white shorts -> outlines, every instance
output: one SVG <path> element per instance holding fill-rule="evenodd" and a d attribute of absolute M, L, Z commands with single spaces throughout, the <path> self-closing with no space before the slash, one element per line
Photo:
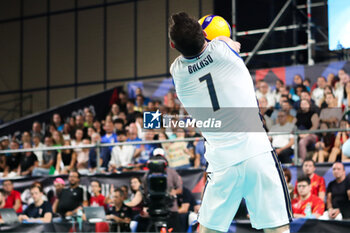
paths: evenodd
<path fill-rule="evenodd" d="M 198 220 L 204 227 L 218 231 L 227 232 L 241 202 L 242 198 L 246 198 L 245 199 L 252 226 L 257 229 L 273 228 L 285 225 L 292 221 L 292 213 L 289 195 L 282 169 L 275 152 L 267 152 L 260 155 L 255 156 L 231 167 L 215 172 L 208 174 L 207 184 L 204 192 L 202 204 L 199 212 L 199 216 Z"/>

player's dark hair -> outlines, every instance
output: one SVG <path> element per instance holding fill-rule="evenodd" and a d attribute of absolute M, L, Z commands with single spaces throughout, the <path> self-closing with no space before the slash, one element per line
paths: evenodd
<path fill-rule="evenodd" d="M 305 163 L 306 162 L 312 162 L 314 167 L 315 167 L 315 161 L 311 159 L 305 159 L 302 164 L 303 166 Z"/>
<path fill-rule="evenodd" d="M 174 44 L 176 49 L 185 56 L 189 57 L 198 55 L 201 51 L 205 42 L 205 38 L 201 27 L 197 20 L 191 17 L 185 12 L 182 12 L 171 15 L 169 22 L 169 36 L 171 40 Z"/>
<path fill-rule="evenodd" d="M 302 175 L 304 176 L 299 176 L 297 180 L 298 183 L 301 182 L 305 181 L 306 182 L 310 185 L 311 183 L 310 178 L 307 176 L 306 176 Z"/>

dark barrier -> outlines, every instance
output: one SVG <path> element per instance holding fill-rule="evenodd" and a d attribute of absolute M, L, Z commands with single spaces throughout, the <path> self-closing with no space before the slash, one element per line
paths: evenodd
<path fill-rule="evenodd" d="M 290 226 L 291 232 L 296 232 L 307 233 L 314 232 L 345 233 L 349 232 L 350 226 L 350 221 L 336 221 L 332 220 L 326 221 L 314 219 L 296 219 Z M 73 231 L 73 223 L 51 223 L 49 224 L 19 224 L 10 226 L 2 225 L 0 227 L 0 232 L 31 232 L 35 233 L 44 232 L 80 232 L 76 227 Z M 250 232 L 263 232 L 252 228 L 249 221 L 234 221 L 231 225 L 228 232 L 237 232 L 241 233 Z M 95 232 L 95 224 L 84 223 L 82 227 L 82 232 Z"/>

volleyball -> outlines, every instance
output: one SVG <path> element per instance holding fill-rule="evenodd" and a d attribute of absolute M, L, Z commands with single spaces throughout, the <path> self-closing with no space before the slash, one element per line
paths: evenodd
<path fill-rule="evenodd" d="M 213 15 L 207 15 L 203 17 L 197 22 L 199 22 L 202 28 L 206 33 L 207 35 L 205 40 L 210 41 L 219 36 L 225 36 L 230 37 L 231 35 L 231 28 L 227 21 L 223 18 L 221 16 Z"/>

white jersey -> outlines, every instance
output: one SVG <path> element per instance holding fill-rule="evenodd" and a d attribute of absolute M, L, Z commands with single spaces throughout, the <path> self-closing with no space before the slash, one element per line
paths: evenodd
<path fill-rule="evenodd" d="M 178 97 L 190 115 L 194 118 L 204 119 L 203 111 L 196 110 L 203 108 L 211 110 L 211 113 L 207 113 L 211 118 L 220 119 L 225 122 L 223 128 L 215 132 L 205 130 L 201 130 L 206 140 L 206 150 L 205 157 L 209 164 L 208 171 L 216 171 L 233 165 L 252 157 L 272 150 L 272 148 L 262 124 L 260 117 L 252 79 L 249 72 L 244 63 L 237 53 L 230 48 L 226 42 L 217 39 L 213 39 L 208 45 L 202 53 L 197 57 L 192 59 L 188 59 L 180 56 L 175 60 L 171 66 L 170 71 L 173 77 L 176 91 Z M 247 130 L 253 121 L 254 126 L 254 130 Z"/>

